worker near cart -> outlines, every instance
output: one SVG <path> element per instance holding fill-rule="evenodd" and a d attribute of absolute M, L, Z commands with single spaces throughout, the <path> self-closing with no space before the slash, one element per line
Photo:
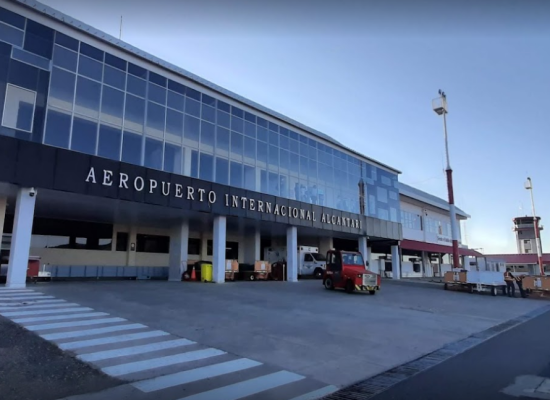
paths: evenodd
<path fill-rule="evenodd" d="M 514 276 L 512 275 L 514 279 L 515 280 L 520 292 L 520 294 L 522 298 L 526 298 L 527 296 L 525 291 L 523 288 L 523 282 L 522 282 L 525 276 Z"/>
<path fill-rule="evenodd" d="M 511 268 L 507 268 L 505 272 L 504 273 L 504 279 L 506 283 L 507 287 L 507 295 L 510 297 L 515 297 L 515 279 L 511 272 Z"/>

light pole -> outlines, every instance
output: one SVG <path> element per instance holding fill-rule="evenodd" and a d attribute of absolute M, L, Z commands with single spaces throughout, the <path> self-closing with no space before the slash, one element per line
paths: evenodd
<path fill-rule="evenodd" d="M 460 262 L 458 248 L 458 232 L 456 216 L 456 209 L 454 203 L 454 199 L 452 175 L 452 170 L 450 164 L 447 128 L 446 124 L 447 104 L 446 94 L 441 89 L 438 92 L 440 96 L 432 101 L 433 110 L 439 115 L 443 115 L 444 135 L 445 141 L 446 163 L 447 163 L 446 170 L 450 217 L 451 221 L 453 261 L 453 268 L 460 269 Z"/>
<path fill-rule="evenodd" d="M 530 176 L 525 183 L 525 189 L 529 190 L 530 192 L 532 206 L 533 220 L 535 232 L 535 236 L 537 252 L 538 262 L 539 267 L 541 276 L 545 276 L 542 255 L 542 249 L 540 235 L 540 231 L 538 223 L 538 218 L 536 214 L 535 207 L 532 182 Z"/>

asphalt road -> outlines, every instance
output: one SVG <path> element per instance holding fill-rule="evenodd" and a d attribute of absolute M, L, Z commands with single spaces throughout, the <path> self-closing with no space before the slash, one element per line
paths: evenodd
<path fill-rule="evenodd" d="M 500 391 L 513 385 L 518 376 L 536 376 L 550 378 L 550 312 L 547 312 L 499 335 L 461 354 L 394 386 L 388 390 L 374 397 L 375 400 L 421 399 L 426 400 L 459 400 L 470 399 L 501 400 L 539 398 L 550 399 L 550 395 L 512 397 Z"/>

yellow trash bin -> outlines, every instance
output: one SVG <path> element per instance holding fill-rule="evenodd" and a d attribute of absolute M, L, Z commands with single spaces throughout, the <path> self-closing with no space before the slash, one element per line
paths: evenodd
<path fill-rule="evenodd" d="M 202 263 L 201 266 L 201 281 L 204 282 L 212 282 L 213 280 L 213 268 L 212 264 L 208 263 Z"/>

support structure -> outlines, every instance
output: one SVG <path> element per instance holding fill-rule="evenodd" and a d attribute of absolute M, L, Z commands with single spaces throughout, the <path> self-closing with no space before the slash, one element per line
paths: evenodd
<path fill-rule="evenodd" d="M 364 261 L 370 266 L 370 259 L 369 250 L 367 244 L 367 236 L 363 236 L 358 238 L 358 249 L 359 251 L 363 256 Z"/>
<path fill-rule="evenodd" d="M 287 229 L 287 280 L 290 282 L 298 282 L 298 268 L 297 251 L 298 247 L 297 234 L 297 227 L 293 226 L 289 226 Z"/>
<path fill-rule="evenodd" d="M 225 267 L 226 245 L 226 216 L 217 216 L 214 218 L 213 241 L 213 280 L 217 283 L 225 283 Z"/>
<path fill-rule="evenodd" d="M 28 265 L 33 223 L 35 206 L 37 191 L 31 188 L 20 188 L 17 194 L 15 214 L 7 276 L 6 287 L 13 288 L 24 288 L 26 285 L 26 277 Z"/>
<path fill-rule="evenodd" d="M 401 277 L 401 256 L 398 245 L 392 245 L 391 248 L 392 271 L 392 279 L 399 280 Z"/>
<path fill-rule="evenodd" d="M 169 269 L 169 281 L 181 281 L 182 275 L 187 270 L 188 252 L 189 230 L 189 225 L 188 221 L 184 221 L 180 224 L 172 228 L 170 240 Z"/>
<path fill-rule="evenodd" d="M 536 213 L 534 200 L 533 189 L 532 181 L 530 177 L 528 177 L 525 187 L 530 191 L 532 208 L 534 229 L 535 231 L 535 238 L 537 251 L 537 255 L 540 275 L 543 276 L 545 275 L 544 267 L 542 257 L 542 248 L 540 234 L 539 223 L 539 219 Z"/>

